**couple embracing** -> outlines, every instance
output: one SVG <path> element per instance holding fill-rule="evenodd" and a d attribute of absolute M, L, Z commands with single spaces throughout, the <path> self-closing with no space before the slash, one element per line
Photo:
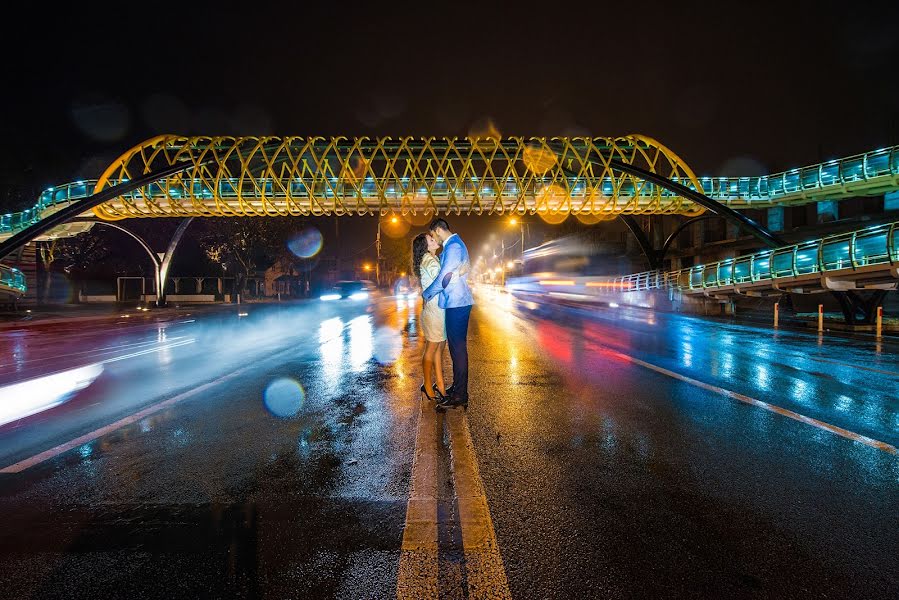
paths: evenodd
<path fill-rule="evenodd" d="M 474 301 L 467 282 L 470 264 L 467 248 L 457 233 L 452 232 L 446 220 L 437 217 L 429 226 L 429 231 L 416 236 L 412 243 L 412 274 L 420 280 L 423 302 L 420 320 L 421 331 L 425 340 L 422 362 L 424 382 L 420 389 L 423 394 L 436 402 L 437 408 L 443 408 L 468 405 L 468 366 L 467 335 L 470 315 Z M 453 382 L 449 387 L 444 387 L 443 370 L 443 351 L 448 342 L 452 362 Z M 442 246 L 439 260 L 436 253 Z"/>

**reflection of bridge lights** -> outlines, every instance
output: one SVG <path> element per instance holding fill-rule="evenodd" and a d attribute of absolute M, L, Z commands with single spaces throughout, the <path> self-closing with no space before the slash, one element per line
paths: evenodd
<path fill-rule="evenodd" d="M 397 361 L 400 355 L 402 348 L 402 338 L 400 334 L 397 330 L 385 326 L 378 329 L 374 334 L 373 354 L 376 360 L 381 364 L 391 364 Z"/>
<path fill-rule="evenodd" d="M 319 329 L 319 340 L 320 346 L 319 350 L 322 360 L 323 380 L 332 392 L 339 384 L 339 378 L 342 372 L 343 350 L 343 321 L 338 317 L 321 322 Z"/>
<path fill-rule="evenodd" d="M 358 371 L 362 370 L 365 363 L 372 357 L 373 351 L 373 336 L 371 318 L 368 314 L 354 318 L 349 322 L 350 330 L 350 365 L 353 370 Z"/>
<path fill-rule="evenodd" d="M 768 391 L 770 386 L 770 376 L 768 367 L 760 363 L 757 367 L 757 380 L 758 386 L 761 390 Z"/>

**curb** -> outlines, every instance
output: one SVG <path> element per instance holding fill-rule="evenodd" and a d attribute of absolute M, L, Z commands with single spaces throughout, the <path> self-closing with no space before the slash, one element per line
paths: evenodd
<path fill-rule="evenodd" d="M 65 317 L 56 317 L 16 320 L 17 321 L 0 322 L 0 331 L 25 329 L 62 324 L 75 324 L 85 322 L 114 321 L 123 320 L 122 313 L 117 314 L 91 315 L 80 316 L 76 315 Z M 209 306 L 202 306 L 174 309 L 170 312 L 158 312 L 152 311 L 138 314 L 130 313 L 128 319 L 138 323 L 152 322 L 152 317 L 177 317 L 192 314 L 199 309 L 205 312 L 215 312 L 235 305 L 219 305 L 213 310 L 209 310 Z"/>

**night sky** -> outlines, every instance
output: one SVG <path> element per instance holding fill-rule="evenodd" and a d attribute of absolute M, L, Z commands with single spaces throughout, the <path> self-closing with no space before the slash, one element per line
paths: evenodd
<path fill-rule="evenodd" d="M 899 4 L 807 2 L 686 3 L 682 2 L 529 2 L 510 3 L 248 2 L 229 10 L 223 2 L 125 3 L 102 12 L 83 3 L 28 3 L 17 5 L 23 17 L 7 20 L 1 39 L 5 68 L 0 209 L 20 209 L 47 186 L 99 175 L 109 161 L 140 141 L 159 133 L 253 135 L 465 135 L 490 118 L 503 135 L 620 135 L 637 132 L 656 138 L 679 154 L 700 175 L 751 175 L 777 171 L 899 143 Z"/>

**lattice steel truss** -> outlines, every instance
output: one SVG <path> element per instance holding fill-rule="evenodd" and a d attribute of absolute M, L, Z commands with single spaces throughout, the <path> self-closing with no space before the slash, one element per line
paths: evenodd
<path fill-rule="evenodd" d="M 632 164 L 701 192 L 701 184 L 689 167 L 674 153 L 650 137 L 634 135 L 612 138 L 446 138 L 198 137 L 158 136 L 131 149 L 114 162 L 99 179 L 94 192 L 181 161 L 191 161 L 197 166 L 93 208 L 95 215 L 108 221 L 136 217 L 336 215 L 405 214 L 538 214 L 547 218 L 569 214 L 589 215 L 596 220 L 612 219 L 623 214 L 678 214 L 696 217 L 704 208 L 657 185 L 610 168 L 610 159 Z"/>

